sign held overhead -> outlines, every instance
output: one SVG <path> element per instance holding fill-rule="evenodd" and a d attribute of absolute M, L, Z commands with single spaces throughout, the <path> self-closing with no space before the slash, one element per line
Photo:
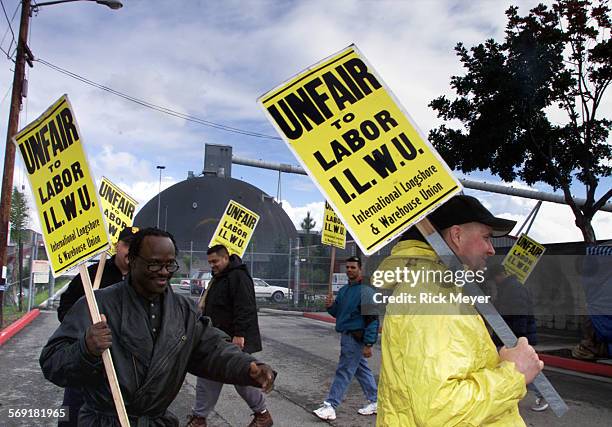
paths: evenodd
<path fill-rule="evenodd" d="M 109 241 L 94 181 L 90 171 L 76 119 L 67 95 L 63 96 L 38 118 L 23 129 L 13 139 L 25 165 L 29 183 L 35 200 L 47 252 L 55 277 L 107 248 Z"/>
<path fill-rule="evenodd" d="M 209 244 L 209 247 L 219 244 L 225 246 L 230 254 L 235 254 L 242 258 L 251 239 L 260 217 L 259 215 L 230 199 Z"/>
<path fill-rule="evenodd" d="M 115 247 L 119 237 L 120 232 L 127 227 L 133 225 L 134 213 L 138 204 L 135 200 L 108 179 L 102 176 L 102 181 L 98 192 L 102 205 L 102 210 L 108 226 L 111 246 L 108 253 L 115 254 Z"/>
<path fill-rule="evenodd" d="M 545 247 L 527 236 L 526 234 L 521 234 L 504 259 L 502 263 L 507 272 L 516 276 L 521 283 L 525 284 L 528 278 L 545 251 Z"/>
<path fill-rule="evenodd" d="M 351 45 L 337 54 L 316 64 L 275 89 L 260 97 L 259 102 L 269 118 L 309 175 L 313 179 L 366 255 L 372 254 L 455 194 L 461 191 L 461 185 L 441 158 L 422 135 L 379 76 L 355 46 Z"/>
<path fill-rule="evenodd" d="M 321 242 L 326 245 L 334 246 L 344 250 L 346 243 L 346 230 L 339 217 L 335 213 L 331 206 L 326 200 L 325 204 L 323 226 L 321 237 Z"/>

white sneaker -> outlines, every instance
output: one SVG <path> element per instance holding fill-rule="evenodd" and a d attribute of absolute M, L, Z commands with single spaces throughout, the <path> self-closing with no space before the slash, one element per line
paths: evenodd
<path fill-rule="evenodd" d="M 361 415 L 372 415 L 377 413 L 377 402 L 371 402 L 359 409 L 358 408 L 358 413 Z"/>
<path fill-rule="evenodd" d="M 536 397 L 535 403 L 531 408 L 532 411 L 539 412 L 545 411 L 549 406 L 549 405 L 542 397 L 538 397 L 537 399 Z"/>
<path fill-rule="evenodd" d="M 321 419 L 326 420 L 335 420 L 336 418 L 336 414 L 335 410 L 331 404 L 327 402 L 323 402 L 323 405 L 319 408 L 313 411 L 314 414 Z"/>

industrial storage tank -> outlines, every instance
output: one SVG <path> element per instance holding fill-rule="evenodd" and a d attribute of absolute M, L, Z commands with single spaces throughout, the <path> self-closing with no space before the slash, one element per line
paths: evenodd
<path fill-rule="evenodd" d="M 255 186 L 240 180 L 212 175 L 189 178 L 166 189 L 160 195 L 159 228 L 164 229 L 173 234 L 180 250 L 206 251 L 208 245 L 229 200 L 233 200 L 260 215 L 260 219 L 251 241 L 253 252 L 273 252 L 279 248 L 288 246 L 289 239 L 295 239 L 297 233 L 294 225 L 279 203 Z M 135 217 L 134 224 L 140 227 L 157 226 L 158 200 L 157 196 L 148 201 Z"/>

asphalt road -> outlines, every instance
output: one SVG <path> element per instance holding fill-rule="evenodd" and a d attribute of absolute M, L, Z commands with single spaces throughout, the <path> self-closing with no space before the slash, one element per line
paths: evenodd
<path fill-rule="evenodd" d="M 259 318 L 263 339 L 264 351 L 259 354 L 260 359 L 272 365 L 279 373 L 275 389 L 268 397 L 268 406 L 277 426 L 320 426 L 326 424 L 311 413 L 325 398 L 334 372 L 339 352 L 339 340 L 331 324 L 299 317 L 274 315 L 261 313 Z M 37 426 L 56 425 L 56 420 L 45 418 L 19 418 L 9 417 L 9 409 L 44 409 L 60 407 L 63 391 L 43 378 L 38 365 L 38 357 L 42 347 L 57 325 L 55 312 L 43 312 L 35 321 L 0 348 L 0 426 Z M 570 412 L 558 420 L 551 412 L 535 413 L 528 410 L 534 396 L 528 395 L 520 405 L 525 420 L 529 426 L 607 426 L 612 418 L 612 381 L 580 377 L 563 373 L 547 371 L 547 375 L 570 406 Z M 250 410 L 231 386 L 225 386 L 215 412 L 209 421 L 210 426 L 246 426 L 250 420 Z M 354 381 L 345 400 L 337 412 L 338 419 L 328 424 L 339 426 L 375 426 L 375 417 L 359 416 L 356 411 L 365 401 L 358 384 Z M 185 421 L 193 402 L 195 390 L 195 377 L 188 376 L 184 386 L 172 405 L 171 410 Z M 380 366 L 379 349 L 375 347 L 375 355 L 369 363 L 377 375 Z"/>

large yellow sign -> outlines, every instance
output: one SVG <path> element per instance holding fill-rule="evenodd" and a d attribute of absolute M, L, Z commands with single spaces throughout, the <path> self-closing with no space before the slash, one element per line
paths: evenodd
<path fill-rule="evenodd" d="M 331 206 L 326 200 L 325 204 L 323 226 L 321 238 L 321 242 L 324 244 L 344 249 L 346 244 L 346 230 L 339 217 L 335 213 Z"/>
<path fill-rule="evenodd" d="M 441 158 L 421 134 L 381 79 L 353 44 L 339 53 L 313 66 L 260 98 L 259 102 L 278 131 L 310 176 L 318 186 L 366 255 L 372 254 L 462 189 L 461 185 Z"/>
<path fill-rule="evenodd" d="M 115 248 L 120 232 L 125 228 L 133 224 L 135 209 L 138 204 L 135 200 L 105 177 L 102 177 L 102 181 L 98 192 L 102 205 L 102 210 L 107 222 L 111 245 L 109 252 L 111 255 L 115 253 Z"/>
<path fill-rule="evenodd" d="M 80 132 L 67 95 L 64 95 L 37 119 L 17 134 L 13 139 L 24 163 L 33 195 L 35 200 L 48 256 L 55 277 L 108 248 L 109 241 L 94 181 L 88 165 Z"/>
<path fill-rule="evenodd" d="M 235 201 L 230 200 L 209 244 L 209 247 L 220 244 L 226 247 L 230 254 L 235 254 L 242 258 L 259 220 L 260 216 Z"/>
<path fill-rule="evenodd" d="M 522 284 L 526 283 L 527 279 L 535 267 L 537 263 L 545 251 L 545 247 L 522 233 L 516 242 L 505 257 L 502 264 L 508 273 L 515 275 Z"/>

